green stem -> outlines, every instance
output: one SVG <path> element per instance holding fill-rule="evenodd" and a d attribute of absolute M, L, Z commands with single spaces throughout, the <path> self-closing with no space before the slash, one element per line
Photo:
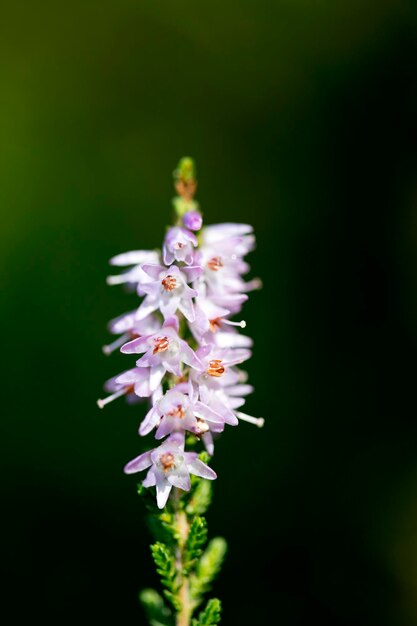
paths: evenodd
<path fill-rule="evenodd" d="M 188 577 L 184 572 L 184 565 L 183 561 L 185 545 L 189 534 L 189 526 L 186 513 L 180 509 L 179 503 L 180 493 L 177 488 L 175 491 L 175 503 L 176 507 L 175 518 L 175 523 L 178 533 L 178 543 L 176 553 L 176 563 L 178 575 L 179 587 L 178 596 L 181 604 L 181 608 L 176 617 L 176 626 L 190 626 L 192 613 L 192 606 L 189 591 L 189 581 Z"/>

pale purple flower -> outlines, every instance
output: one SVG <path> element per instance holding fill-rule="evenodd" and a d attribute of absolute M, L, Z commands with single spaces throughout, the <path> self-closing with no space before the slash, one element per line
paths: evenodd
<path fill-rule="evenodd" d="M 241 258 L 254 248 L 255 241 L 251 226 L 244 224 L 230 224 L 226 223 L 205 227 L 202 231 L 202 244 L 195 256 L 195 263 L 201 265 L 204 269 L 204 279 L 210 289 L 210 294 L 216 296 L 227 293 L 245 293 L 261 286 L 259 279 L 254 279 L 246 283 L 241 277 L 249 271 L 249 265 Z"/>
<path fill-rule="evenodd" d="M 191 232 L 184 228 L 176 226 L 169 229 L 166 235 L 163 247 L 163 260 L 166 265 L 170 266 L 174 261 L 187 263 L 187 265 L 191 265 L 193 261 L 194 249 L 198 244 L 196 236 Z"/>
<path fill-rule="evenodd" d="M 222 246 L 230 249 L 231 245 L 235 247 L 235 254 L 238 256 L 243 256 L 253 250 L 255 245 L 255 239 L 253 233 L 253 228 L 251 225 L 238 223 L 222 223 L 213 225 L 206 226 L 202 232 L 202 246 Z"/>
<path fill-rule="evenodd" d="M 156 331 L 161 328 L 161 323 L 155 316 L 151 315 L 143 319 L 139 320 L 136 317 L 136 310 L 124 314 L 110 321 L 109 326 L 108 326 L 111 333 L 121 335 L 108 345 L 103 346 L 103 351 L 107 356 L 115 350 L 119 348 L 130 339 L 134 339 L 143 335 L 148 335 Z"/>
<path fill-rule="evenodd" d="M 125 396 L 130 402 L 150 397 L 150 407 L 138 430 L 141 436 L 155 431 L 155 439 L 167 438 L 159 447 L 142 454 L 127 464 L 124 471 L 129 474 L 149 469 L 142 485 L 156 488 L 158 508 L 164 508 L 173 486 L 185 490 L 190 490 L 190 473 L 210 480 L 216 478 L 214 471 L 198 459 L 196 452 L 185 452 L 185 434 L 190 433 L 202 440 L 209 454 L 214 452 L 213 439 L 229 425 L 235 426 L 242 420 L 262 427 L 264 420 L 241 412 L 247 396 L 254 390 L 246 381 L 248 375 L 237 367 L 251 356 L 252 338 L 238 333 L 238 328 L 245 328 L 247 322 L 230 319 L 240 311 L 249 290 L 261 287 L 258 278 L 246 282 L 243 277 L 250 269 L 243 257 L 254 248 L 255 240 L 251 225 L 227 223 L 202 228 L 202 216 L 196 209 L 185 213 L 177 224 L 167 230 L 161 253 L 154 251 L 134 251 L 116 256 L 111 261 L 112 265 L 129 267 L 123 274 L 108 277 L 108 283 L 133 285 L 143 300 L 138 308 L 111 321 L 109 327 L 110 333 L 120 336 L 102 350 L 109 354 L 121 345 L 121 353 L 137 355 L 136 366 L 107 381 L 106 388 L 111 395 L 97 402 L 101 408 L 118 397 Z M 183 337 L 187 324 L 197 346 L 195 352 Z M 181 331 L 177 314 L 182 318 Z M 198 240 L 195 232 L 201 230 Z"/>
<path fill-rule="evenodd" d="M 218 414 L 228 423 L 236 424 L 239 419 L 262 426 L 264 422 L 263 418 L 257 418 L 235 410 L 244 404 L 244 396 L 252 392 L 252 386 L 240 384 L 247 377 L 234 366 L 247 360 L 251 355 L 251 351 L 244 348 L 235 349 L 221 348 L 214 345 L 201 346 L 197 351 L 201 366 L 190 371 L 191 380 L 197 387 L 201 402 Z"/>
<path fill-rule="evenodd" d="M 142 293 L 147 294 L 137 312 L 137 320 L 143 319 L 153 312 L 159 309 L 162 313 L 165 319 L 169 318 L 179 310 L 186 318 L 190 322 L 194 321 L 195 317 L 193 298 L 198 295 L 197 291 L 191 288 L 187 283 L 196 280 L 201 273 L 202 269 L 198 266 L 179 267 L 175 265 L 167 268 L 160 265 L 146 264 L 141 267 L 151 280 L 139 286 Z"/>
<path fill-rule="evenodd" d="M 245 293 L 254 289 L 259 288 L 260 284 L 258 279 L 246 282 L 242 279 L 242 275 L 246 274 L 249 270 L 249 265 L 236 255 L 236 249 L 232 242 L 230 242 L 230 248 L 219 246 L 219 248 L 213 247 L 201 247 L 194 258 L 195 263 L 203 267 L 203 277 L 209 289 L 210 295 L 214 295 L 226 293 Z"/>
<path fill-rule="evenodd" d="M 143 263 L 159 263 L 160 259 L 159 254 L 155 251 L 146 251 L 140 250 L 138 251 L 132 251 L 120 254 L 114 257 L 110 260 L 110 264 L 114 266 L 133 266 L 128 270 L 120 274 L 107 277 L 107 284 L 112 285 L 128 283 L 127 284 L 135 285 L 140 282 L 145 282 L 150 279 L 143 272 L 141 267 Z"/>
<path fill-rule="evenodd" d="M 121 348 L 121 352 L 127 354 L 145 354 L 136 362 L 137 368 L 150 368 L 150 388 L 152 392 L 157 388 L 166 372 L 173 374 L 180 377 L 182 374 L 182 363 L 199 369 L 202 367 L 199 359 L 196 354 L 190 347 L 187 342 L 180 338 L 178 334 L 179 325 L 178 320 L 175 316 L 165 321 L 160 331 L 151 335 L 143 336 L 127 343 Z"/>
<path fill-rule="evenodd" d="M 202 342 L 205 334 L 214 329 L 213 325 L 217 319 L 218 320 L 231 313 L 229 310 L 223 307 L 216 305 L 210 298 L 205 295 L 203 295 L 205 291 L 205 286 L 198 284 L 199 289 L 198 290 L 199 294 L 195 301 L 194 307 L 195 313 L 195 317 L 194 321 L 189 323 L 190 329 L 197 340 L 197 341 Z"/>
<path fill-rule="evenodd" d="M 230 320 L 222 319 L 219 322 L 220 326 L 219 330 L 214 332 L 211 331 L 209 337 L 212 338 L 211 342 L 215 343 L 220 348 L 251 348 L 253 345 L 253 339 L 246 335 L 243 335 L 236 331 L 235 327 L 245 328 L 244 321 L 240 322 L 235 322 L 232 327 Z"/>
<path fill-rule="evenodd" d="M 152 395 L 150 380 L 150 370 L 137 367 L 126 371 L 106 381 L 104 389 L 111 394 L 105 398 L 97 400 L 97 405 L 101 408 L 120 397 L 125 396 L 128 402 L 133 403 L 139 401 L 139 398 L 148 397 Z M 159 396 L 158 388 L 154 388 L 154 400 Z M 159 394 L 162 395 L 162 390 Z"/>
<path fill-rule="evenodd" d="M 202 345 L 214 343 L 220 347 L 228 348 L 239 347 L 251 347 L 253 342 L 249 337 L 239 334 L 235 328 L 245 328 L 247 323 L 243 320 L 238 322 L 229 320 L 226 316 L 230 314 L 229 310 L 223 307 L 216 305 L 210 298 L 198 296 L 195 302 L 195 319 L 193 323 L 189 323 L 190 329 L 197 341 Z"/>
<path fill-rule="evenodd" d="M 235 420 L 234 424 L 238 424 L 238 420 L 246 421 L 261 427 L 264 425 L 264 419 L 261 417 L 254 417 L 238 410 L 245 402 L 245 396 L 253 392 L 253 387 L 250 385 L 230 385 L 228 386 L 219 384 L 217 388 L 215 385 L 209 386 L 204 386 L 200 387 L 201 396 L 204 400 L 206 406 L 223 417 L 229 423 Z"/>
<path fill-rule="evenodd" d="M 201 229 L 203 221 L 201 214 L 197 211 L 193 210 L 185 213 L 182 218 L 183 224 L 186 228 L 193 231 L 197 231 Z"/>
<path fill-rule="evenodd" d="M 219 387 L 217 383 L 224 384 L 223 380 L 227 377 L 228 372 L 232 366 L 239 364 L 249 359 L 251 355 L 251 351 L 246 348 L 220 348 L 213 344 L 202 346 L 196 352 L 199 361 L 190 372 L 192 380 L 200 385 Z"/>
<path fill-rule="evenodd" d="M 195 434 L 200 437 L 209 431 L 223 432 L 225 423 L 238 424 L 234 418 L 230 421 L 200 401 L 191 382 L 178 385 L 170 390 L 155 403 L 146 416 L 140 427 L 139 432 L 142 436 L 147 434 L 157 426 L 156 439 L 160 439 L 173 432 L 177 431 L 181 432 L 186 430 Z"/>
<path fill-rule="evenodd" d="M 173 486 L 189 492 L 190 486 L 190 473 L 209 480 L 214 480 L 217 476 L 215 472 L 198 458 L 197 453 L 184 451 L 184 436 L 177 432 L 166 439 L 159 447 L 141 454 L 126 465 L 124 469 L 125 473 L 132 474 L 150 468 L 142 484 L 146 487 L 156 486 L 157 504 L 160 509 L 164 508 Z"/>

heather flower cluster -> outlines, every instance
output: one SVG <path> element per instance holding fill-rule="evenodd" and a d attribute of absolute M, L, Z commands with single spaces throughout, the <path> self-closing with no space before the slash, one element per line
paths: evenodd
<path fill-rule="evenodd" d="M 204 226 L 197 204 L 193 199 L 197 183 L 193 175 L 187 175 L 186 167 L 176 175 L 177 198 L 174 202 L 177 215 L 176 224 L 167 230 L 161 251 L 134 251 L 116 256 L 110 261 L 113 266 L 128 268 L 122 273 L 108 278 L 108 284 L 125 284 L 136 291 L 141 300 L 136 309 L 111 321 L 109 329 L 117 338 L 103 349 L 107 355 L 117 349 L 137 359 L 131 368 L 108 381 L 105 386 L 111 395 L 97 402 L 101 408 L 118 397 L 125 396 L 129 402 L 148 401 L 149 409 L 139 428 L 140 436 L 153 435 L 158 444 L 129 462 L 123 470 L 128 474 L 147 471 L 143 483 L 144 487 L 155 487 L 158 508 L 164 508 L 173 487 L 189 491 L 191 474 L 210 480 L 217 478 L 215 472 L 199 458 L 195 448 L 197 441 L 202 441 L 209 456 L 213 456 L 215 439 L 229 426 L 235 427 L 243 420 L 262 427 L 263 419 L 250 416 L 241 411 L 247 397 L 253 390 L 241 365 L 251 357 L 252 339 L 238 332 L 246 326 L 245 322 L 232 319 L 239 314 L 249 292 L 259 287 L 259 280 L 244 280 L 249 268 L 244 258 L 254 248 L 255 242 L 252 227 L 246 224 L 230 223 Z"/>

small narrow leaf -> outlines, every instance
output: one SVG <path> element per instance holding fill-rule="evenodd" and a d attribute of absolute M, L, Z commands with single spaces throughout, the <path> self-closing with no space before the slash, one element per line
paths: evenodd
<path fill-rule="evenodd" d="M 208 601 L 206 607 L 199 615 L 198 620 L 194 619 L 193 622 L 193 626 L 216 626 L 219 624 L 221 617 L 221 601 L 215 598 Z"/>
<path fill-rule="evenodd" d="M 198 479 L 193 487 L 192 493 L 189 501 L 186 507 L 186 511 L 188 515 L 203 515 L 207 510 L 211 502 L 212 496 L 212 485 L 211 481 L 203 479 Z"/>
<path fill-rule="evenodd" d="M 141 603 L 143 607 L 150 626 L 170 626 L 171 622 L 171 612 L 165 604 L 163 599 L 154 589 L 145 589 L 140 592 L 139 597 Z"/>
<path fill-rule="evenodd" d="M 177 610 L 179 605 L 177 597 L 178 588 L 176 579 L 177 577 L 177 571 L 174 556 L 167 546 L 161 542 L 151 545 L 151 552 L 156 566 L 157 572 L 160 576 L 162 584 L 164 588 L 164 595 L 171 603 Z"/>
<path fill-rule="evenodd" d="M 198 562 L 194 573 L 190 578 L 190 592 L 193 599 L 194 607 L 198 606 L 202 600 L 202 596 L 210 590 L 213 581 L 219 573 L 227 551 L 227 543 L 223 538 L 218 537 L 211 540 Z"/>
<path fill-rule="evenodd" d="M 197 559 L 201 555 L 202 549 L 207 539 L 207 526 L 205 518 L 199 516 L 195 516 L 190 527 L 189 534 L 184 549 L 183 562 L 184 572 L 188 573 L 194 565 Z"/>

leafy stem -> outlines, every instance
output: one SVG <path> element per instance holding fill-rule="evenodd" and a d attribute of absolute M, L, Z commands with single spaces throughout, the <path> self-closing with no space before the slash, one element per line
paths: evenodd
<path fill-rule="evenodd" d="M 162 584 L 164 596 L 173 609 L 168 607 L 156 590 L 148 589 L 141 592 L 140 599 L 147 615 L 150 626 L 215 626 L 219 623 L 221 606 L 219 600 L 211 599 L 195 619 L 193 615 L 198 606 L 203 602 L 204 596 L 211 588 L 212 582 L 219 572 L 226 552 L 226 541 L 219 537 L 212 539 L 205 548 L 207 537 L 207 525 L 204 515 L 211 501 L 211 482 L 200 478 L 193 477 L 191 489 L 187 494 L 175 488 L 167 510 L 160 512 L 151 504 L 150 526 L 157 540 L 150 548 Z M 147 497 L 146 490 L 139 489 L 140 496 Z M 200 458 L 206 460 L 208 455 L 202 452 Z"/>
<path fill-rule="evenodd" d="M 178 582 L 178 594 L 180 609 L 177 614 L 176 621 L 176 626 L 189 626 L 192 613 L 192 606 L 190 601 L 189 588 L 189 582 L 185 568 L 186 549 L 187 541 L 189 537 L 189 527 L 187 515 L 180 505 L 180 493 L 178 489 L 175 489 L 174 501 L 175 505 L 175 523 L 178 535 L 178 542 L 176 550 L 176 563 Z"/>

